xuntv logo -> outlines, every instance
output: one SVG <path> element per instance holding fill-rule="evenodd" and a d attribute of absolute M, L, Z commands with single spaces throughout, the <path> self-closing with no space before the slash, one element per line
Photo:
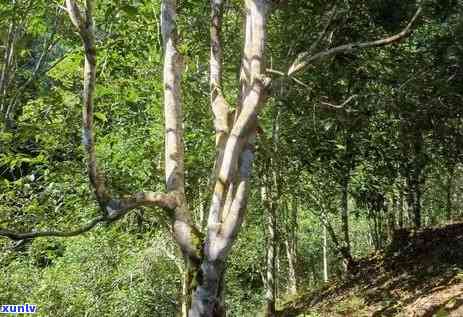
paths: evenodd
<path fill-rule="evenodd" d="M 33 314 L 37 312 L 37 305 L 31 304 L 22 304 L 20 305 L 1 305 L 0 309 L 0 313 L 3 314 Z"/>

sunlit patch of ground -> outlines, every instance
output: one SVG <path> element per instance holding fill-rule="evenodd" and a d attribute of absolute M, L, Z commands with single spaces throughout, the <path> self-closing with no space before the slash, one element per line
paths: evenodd
<path fill-rule="evenodd" d="M 335 281 L 321 289 L 304 294 L 284 304 L 279 310 L 278 316 L 302 316 L 313 317 L 324 316 L 328 317 L 347 316 L 357 317 L 378 316 L 421 317 L 459 317 L 463 316 L 463 223 L 458 223 L 439 228 L 425 229 L 418 232 L 403 230 L 397 232 L 388 250 L 381 254 L 376 254 L 358 261 L 358 272 L 342 281 Z"/>

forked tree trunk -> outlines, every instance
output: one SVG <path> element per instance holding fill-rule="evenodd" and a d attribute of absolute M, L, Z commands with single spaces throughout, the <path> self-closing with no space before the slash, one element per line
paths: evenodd
<path fill-rule="evenodd" d="M 192 302 L 188 317 L 201 317 L 222 316 L 226 315 L 223 301 L 225 264 L 226 260 L 243 220 L 246 207 L 252 163 L 254 156 L 254 146 L 257 123 L 257 115 L 266 98 L 266 85 L 263 74 L 264 70 L 264 56 L 266 24 L 270 1 L 266 0 L 245 0 L 246 15 L 245 39 L 241 69 L 240 88 L 240 95 L 233 119 L 230 121 L 230 110 L 222 93 L 221 80 L 221 52 L 220 33 L 222 0 L 217 0 L 211 1 L 212 9 L 211 48 L 211 99 L 214 116 L 214 123 L 216 131 L 216 143 L 217 155 L 215 165 L 215 185 L 209 212 L 206 238 L 203 245 L 194 286 L 192 292 Z"/>

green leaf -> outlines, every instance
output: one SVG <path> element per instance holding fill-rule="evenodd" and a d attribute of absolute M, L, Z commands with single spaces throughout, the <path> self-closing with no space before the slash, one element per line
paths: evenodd
<path fill-rule="evenodd" d="M 107 122 L 107 118 L 105 114 L 100 112 L 95 112 L 94 115 L 95 117 L 103 122 Z"/>

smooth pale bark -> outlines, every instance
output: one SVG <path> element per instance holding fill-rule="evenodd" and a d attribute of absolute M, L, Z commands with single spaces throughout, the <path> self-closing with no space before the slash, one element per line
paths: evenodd
<path fill-rule="evenodd" d="M 327 231 L 326 226 L 323 226 L 323 279 L 326 284 L 328 281 L 328 268 L 327 249 Z"/>
<path fill-rule="evenodd" d="M 200 266 L 200 277 L 194 292 L 189 316 L 224 316 L 223 297 L 223 278 L 225 270 L 225 262 L 242 223 L 247 202 L 250 176 L 254 154 L 255 131 L 257 124 L 257 114 L 264 101 L 264 94 L 265 86 L 263 80 L 264 64 L 263 59 L 264 53 L 265 31 L 269 2 L 264 0 L 247 0 L 245 4 L 246 10 L 246 25 L 244 49 L 242 65 L 241 95 L 235 119 L 225 142 L 217 142 L 219 149 L 219 157 L 216 161 L 217 167 L 217 174 L 209 212 L 207 234 Z M 220 70 L 215 75 L 211 74 L 212 104 L 213 109 L 219 108 L 214 102 L 214 97 L 220 84 Z M 220 68 L 220 56 L 217 56 L 217 45 L 212 42 L 211 54 L 212 64 Z M 216 131 L 219 139 L 221 135 L 226 135 L 217 123 L 220 116 L 221 111 L 216 111 Z M 212 1 L 213 8 L 212 19 L 216 21 L 216 15 L 214 11 L 220 1 Z M 223 157 L 220 158 L 220 148 L 223 144 Z"/>
<path fill-rule="evenodd" d="M 181 80 L 183 68 L 182 57 L 177 48 L 176 15 L 177 4 L 175 0 L 166 0 L 162 2 L 161 15 L 161 28 L 164 52 L 164 67 L 163 71 L 164 93 L 165 139 L 165 182 L 167 192 L 175 197 L 177 203 L 172 216 L 173 236 L 180 248 L 184 257 L 185 268 L 183 276 L 183 289 L 182 314 L 186 315 L 192 304 L 192 288 L 198 272 L 201 255 L 202 238 L 200 232 L 193 223 L 191 212 L 188 207 L 185 196 L 184 146 L 183 113 L 181 90 Z"/>
<path fill-rule="evenodd" d="M 163 73 L 164 87 L 165 140 L 165 179 L 167 192 L 175 196 L 177 200 L 177 205 L 174 211 L 173 220 L 173 227 L 174 237 L 184 255 L 191 261 L 199 261 L 200 257 L 199 245 L 201 244 L 201 240 L 199 230 L 193 225 L 191 213 L 187 205 L 185 197 L 184 156 L 183 123 L 183 112 L 181 96 L 181 77 L 183 69 L 183 64 L 181 56 L 177 49 L 176 14 L 176 7 L 177 5 L 175 0 L 164 0 L 162 4 L 161 30 L 163 39 L 164 55 L 164 69 Z"/>
<path fill-rule="evenodd" d="M 85 58 L 84 71 L 83 105 L 82 120 L 82 136 L 83 142 L 87 155 L 87 166 L 89 179 L 102 210 L 105 210 L 105 206 L 110 199 L 109 195 L 106 189 L 105 182 L 103 174 L 99 170 L 96 158 L 95 142 L 95 138 L 93 130 L 93 119 L 94 97 L 96 81 L 96 55 L 97 53 L 95 41 L 95 34 L 92 15 L 95 3 L 92 1 L 86 1 L 86 5 L 85 14 L 83 14 L 77 4 L 74 1 L 68 0 L 66 2 L 69 14 L 72 22 L 78 31 L 84 47 Z"/>
<path fill-rule="evenodd" d="M 293 295 L 297 294 L 297 280 L 296 269 L 297 257 L 296 248 L 294 242 L 289 240 L 290 239 L 286 239 L 285 242 L 286 251 L 288 263 L 288 290 L 289 294 Z"/>

